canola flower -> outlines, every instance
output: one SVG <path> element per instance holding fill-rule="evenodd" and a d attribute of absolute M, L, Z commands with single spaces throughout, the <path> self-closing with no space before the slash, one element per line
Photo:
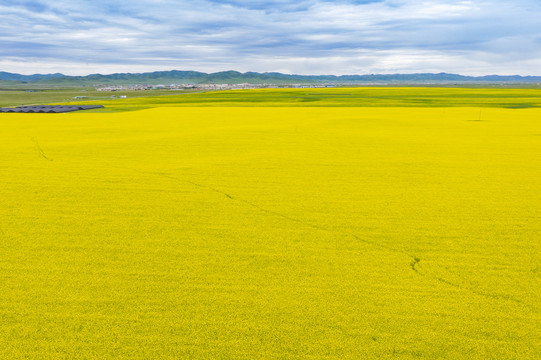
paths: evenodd
<path fill-rule="evenodd" d="M 541 109 L 386 107 L 167 107 L 120 113 L 0 114 L 0 202 L 0 358 L 7 359 L 310 359 L 396 359 L 536 359 L 540 353 L 540 297 L 541 169 L 538 160 L 541 150 Z"/>

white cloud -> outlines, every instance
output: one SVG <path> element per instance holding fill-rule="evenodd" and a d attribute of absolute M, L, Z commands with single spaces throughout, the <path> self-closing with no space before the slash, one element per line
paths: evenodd
<path fill-rule="evenodd" d="M 24 73 L 61 71 L 70 74 L 126 72 L 174 69 L 191 69 L 203 71 L 217 71 L 231 69 L 243 71 L 277 71 L 307 74 L 361 74 L 379 72 L 455 72 L 463 74 L 478 75 L 493 73 L 541 75 L 541 30 L 538 19 L 541 14 L 541 3 L 531 0 L 508 1 L 498 0 L 449 1 L 445 0 L 418 1 L 408 0 L 367 1 L 344 0 L 340 1 L 307 0 L 241 1 L 133 0 L 129 2 L 45 0 L 14 3 L 0 0 L 0 49 L 0 70 Z"/>

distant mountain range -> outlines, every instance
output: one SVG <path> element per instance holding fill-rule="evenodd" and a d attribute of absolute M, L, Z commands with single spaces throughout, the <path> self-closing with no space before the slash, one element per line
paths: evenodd
<path fill-rule="evenodd" d="M 65 75 L 59 73 L 53 74 L 47 74 L 43 75 L 41 74 L 27 75 L 23 75 L 14 73 L 4 72 L 0 71 L 0 80 L 8 81 L 27 82 L 33 82 L 45 80 L 56 79 L 54 78 L 64 77 Z"/>
<path fill-rule="evenodd" d="M 338 84 L 356 84 L 371 83 L 394 84 L 408 84 L 439 83 L 443 84 L 492 83 L 541 83 L 541 76 L 523 76 L 513 75 L 509 76 L 491 75 L 478 77 L 444 73 L 393 74 L 349 75 L 336 76 L 332 75 L 303 75 L 285 74 L 274 72 L 267 73 L 227 71 L 212 73 L 207 73 L 192 71 L 181 71 L 173 70 L 142 73 L 118 73 L 107 75 L 95 74 L 84 76 L 69 76 L 58 73 L 54 74 L 44 74 L 24 75 L 6 72 L 0 72 L 0 80 L 19 83 L 27 83 L 49 85 L 109 85 L 116 84 L 120 85 L 133 84 L 204 84 L 208 83 L 229 84 L 249 83 L 254 84 L 315 84 L 319 83 Z"/>

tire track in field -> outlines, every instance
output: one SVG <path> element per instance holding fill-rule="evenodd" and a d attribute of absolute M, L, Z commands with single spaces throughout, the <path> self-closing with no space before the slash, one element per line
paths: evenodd
<path fill-rule="evenodd" d="M 420 276 L 425 277 L 462 291 L 468 291 L 474 294 L 491 299 L 509 301 L 522 305 L 537 311 L 536 307 L 512 296 L 504 294 L 497 294 L 479 290 L 470 286 L 466 286 L 446 279 L 437 275 L 426 272 L 421 272 L 419 268 L 422 259 L 402 249 L 396 248 L 389 245 L 383 244 L 363 238 L 351 232 L 334 229 L 319 225 L 272 210 L 262 207 L 257 204 L 230 194 L 222 190 L 203 184 L 171 175 L 167 173 L 157 172 L 147 172 L 132 168 L 125 168 L 141 174 L 166 178 L 177 182 L 190 184 L 195 187 L 214 192 L 224 196 L 230 200 L 238 202 L 254 208 L 263 213 L 282 218 L 305 226 L 314 229 L 353 238 L 363 243 L 391 252 L 404 255 L 411 259 L 409 266 L 411 270 Z M 467 280 L 462 278 L 463 282 Z"/>
<path fill-rule="evenodd" d="M 34 144 L 36 149 L 41 157 L 43 157 L 45 160 L 52 161 L 50 162 L 54 161 L 53 159 L 48 157 L 45 153 L 43 149 L 41 147 L 39 143 L 34 137 L 30 137 L 30 139 Z"/>

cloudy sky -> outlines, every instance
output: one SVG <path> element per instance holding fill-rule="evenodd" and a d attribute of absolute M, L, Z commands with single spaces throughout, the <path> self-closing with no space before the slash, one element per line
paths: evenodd
<path fill-rule="evenodd" d="M 424 0 L 197 0 L 32 0 L 26 1 L 0 0 L 0 70 L 25 74 L 61 72 L 72 75 L 84 75 L 92 73 L 135 72 L 162 70 L 193 70 L 211 72 L 227 70 L 311 74 L 359 74 L 382 73 L 447 72 L 469 75 L 501 74 L 541 75 L 541 0 L 474 0 L 470 1 Z"/>

